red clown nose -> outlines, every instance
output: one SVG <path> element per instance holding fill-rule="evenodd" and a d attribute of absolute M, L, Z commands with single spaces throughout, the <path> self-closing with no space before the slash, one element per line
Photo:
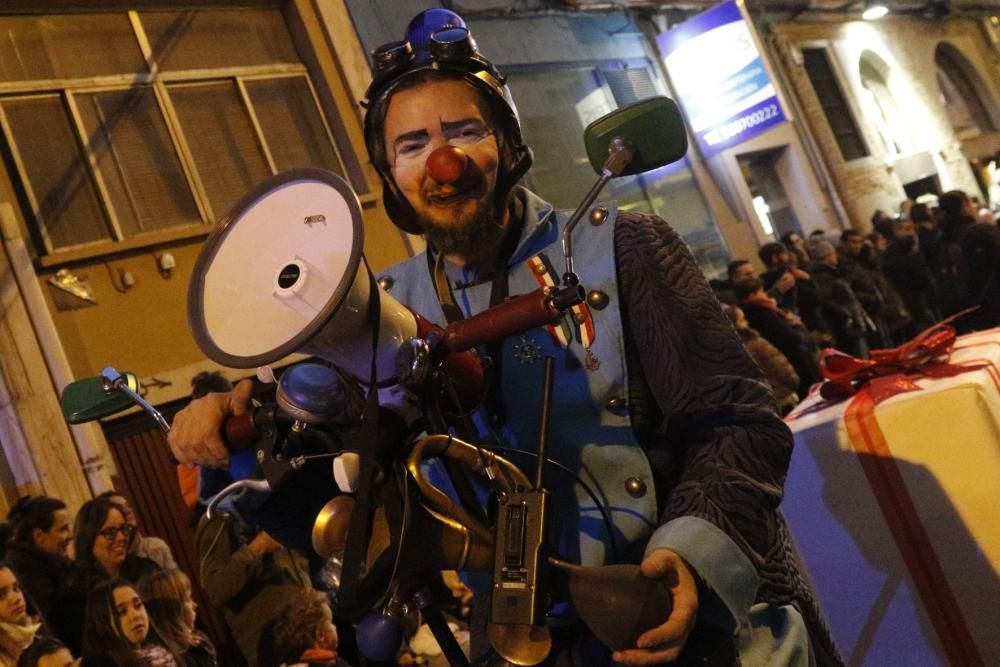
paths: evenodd
<path fill-rule="evenodd" d="M 428 174 L 432 179 L 441 184 L 449 184 L 457 182 L 463 175 L 468 165 L 469 159 L 467 154 L 459 148 L 446 144 L 432 151 L 426 162 L 426 169 Z"/>

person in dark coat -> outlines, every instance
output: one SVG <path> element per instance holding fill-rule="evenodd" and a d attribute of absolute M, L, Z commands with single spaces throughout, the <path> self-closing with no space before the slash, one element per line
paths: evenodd
<path fill-rule="evenodd" d="M 880 262 L 884 274 L 897 290 L 903 300 L 912 320 L 911 336 L 940 321 L 941 317 L 937 296 L 937 287 L 932 273 L 920 248 L 920 242 L 914 222 L 910 219 L 900 219 L 895 222 L 895 237 L 881 257 Z"/>
<path fill-rule="evenodd" d="M 869 321 L 873 324 L 867 335 L 868 347 L 885 348 L 892 347 L 891 328 L 888 321 L 886 299 L 879 286 L 879 281 L 864 265 L 862 259 L 864 240 L 861 234 L 854 230 L 845 230 L 841 236 L 841 242 L 837 251 L 838 259 L 837 269 L 842 279 L 846 280 L 866 313 Z"/>
<path fill-rule="evenodd" d="M 246 528 L 234 517 L 218 512 L 212 518 L 202 517 L 195 538 L 201 565 L 201 583 L 210 603 L 221 609 L 238 647 L 250 667 L 271 667 L 259 662 L 258 655 L 262 637 L 284 608 L 311 587 L 307 564 L 303 558 L 286 548 L 262 531 L 248 541 L 245 537 Z"/>
<path fill-rule="evenodd" d="M 959 320 L 960 329 L 976 330 L 1000 326 L 1000 228 L 995 224 L 976 221 L 977 212 L 968 196 L 963 191 L 953 190 L 942 195 L 938 201 L 943 214 L 941 222 L 942 237 L 939 244 L 935 271 L 938 276 L 949 276 L 954 278 L 951 307 L 944 307 L 945 316 L 964 307 L 979 306 L 979 310 Z"/>
<path fill-rule="evenodd" d="M 800 379 L 794 368 L 786 356 L 771 343 L 750 326 L 741 308 L 732 306 L 723 306 L 723 310 L 732 321 L 737 332 L 751 356 L 764 373 L 774 393 L 781 413 L 786 414 L 798 403 Z"/>
<path fill-rule="evenodd" d="M 822 380 L 816 356 L 800 319 L 779 308 L 774 299 L 764 292 L 762 280 L 755 278 L 738 281 L 733 287 L 748 324 L 782 353 L 793 366 L 799 378 L 796 390 L 799 395 L 804 396 L 813 384 Z"/>
<path fill-rule="evenodd" d="M 64 503 L 56 498 L 41 496 L 28 496 L 18 500 L 10 510 L 8 520 L 13 533 L 11 541 L 7 545 L 4 561 L 15 574 L 28 600 L 46 624 L 50 624 L 57 591 L 75 576 L 75 564 L 68 558 L 69 546 L 74 539 L 71 519 Z"/>
<path fill-rule="evenodd" d="M 803 267 L 800 261 L 798 251 L 794 251 L 785 244 L 771 243 L 761 247 L 759 254 L 768 270 L 760 276 L 769 295 L 775 297 L 780 306 L 797 314 L 801 319 L 809 334 L 811 341 L 821 347 L 832 343 L 832 335 L 823 315 L 820 301 L 813 278 Z M 783 300 L 780 294 L 780 282 L 788 274 L 794 279 L 794 299 Z M 805 247 L 800 236 L 793 234 L 790 238 L 796 239 Z M 789 308 L 784 304 L 794 304 L 795 308 Z"/>
<path fill-rule="evenodd" d="M 860 358 L 867 358 L 869 349 L 867 341 L 868 337 L 874 330 L 875 326 L 856 297 L 851 287 L 838 270 L 838 252 L 829 242 L 819 240 L 810 244 L 809 249 L 814 261 L 810 268 L 810 272 L 816 282 L 826 319 L 833 331 L 837 349 Z"/>
<path fill-rule="evenodd" d="M 928 205 L 923 203 L 916 203 L 910 210 L 909 218 L 915 226 L 921 252 L 928 266 L 932 268 L 932 264 L 937 250 L 937 245 L 941 237 L 941 231 L 938 226 L 934 213 Z"/>
<path fill-rule="evenodd" d="M 765 289 L 778 303 L 780 307 L 797 315 L 799 314 L 798 303 L 797 276 L 789 269 L 790 253 L 782 243 L 772 242 L 759 247 L 758 254 L 767 270 L 758 276 L 763 282 Z"/>

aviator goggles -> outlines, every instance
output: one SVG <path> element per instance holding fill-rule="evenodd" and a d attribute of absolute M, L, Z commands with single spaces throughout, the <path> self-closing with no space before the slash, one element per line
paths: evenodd
<path fill-rule="evenodd" d="M 366 101 L 370 105 L 378 95 L 394 81 L 409 70 L 428 67 L 432 68 L 441 67 L 460 70 L 476 75 L 484 72 L 495 81 L 487 82 L 498 88 L 503 86 L 504 78 L 493 64 L 480 55 L 469 30 L 464 27 L 449 26 L 432 32 L 426 45 L 416 51 L 410 42 L 405 40 L 390 42 L 379 47 L 372 53 L 373 63 L 373 80 L 366 92 Z"/>

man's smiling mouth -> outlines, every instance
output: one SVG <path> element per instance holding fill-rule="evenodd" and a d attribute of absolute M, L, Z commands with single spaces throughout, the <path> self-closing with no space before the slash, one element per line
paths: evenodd
<path fill-rule="evenodd" d="M 449 194 L 440 194 L 429 196 L 428 199 L 434 206 L 449 206 L 454 205 L 466 199 L 470 198 L 468 191 L 460 191 Z"/>
<path fill-rule="evenodd" d="M 442 188 L 435 192 L 426 196 L 428 202 L 435 206 L 446 207 L 453 206 L 467 200 L 474 200 L 482 196 L 483 188 L 481 184 L 471 184 L 460 188 L 450 187 Z"/>

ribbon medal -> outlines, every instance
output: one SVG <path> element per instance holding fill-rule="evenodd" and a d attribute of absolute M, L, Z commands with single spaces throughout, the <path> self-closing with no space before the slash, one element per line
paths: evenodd
<path fill-rule="evenodd" d="M 592 315 L 586 301 L 572 307 L 571 311 L 557 323 L 545 326 L 560 347 L 567 350 L 575 332 L 576 338 L 586 351 L 585 364 L 588 370 L 595 371 L 600 367 L 600 362 L 590 349 L 596 337 L 596 331 Z M 559 284 L 550 261 L 543 252 L 526 261 L 540 287 L 553 287 Z"/>

